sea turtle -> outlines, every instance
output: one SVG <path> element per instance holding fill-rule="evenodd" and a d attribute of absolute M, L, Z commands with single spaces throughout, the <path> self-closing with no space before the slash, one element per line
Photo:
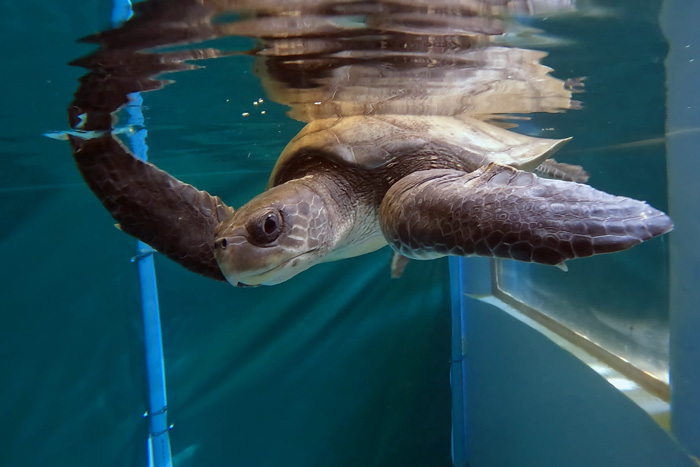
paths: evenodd
<path fill-rule="evenodd" d="M 120 28 L 89 38 L 102 47 L 75 63 L 91 70 L 82 78 L 69 112 L 74 157 L 85 180 L 124 230 L 189 269 L 235 285 L 277 284 L 318 263 L 364 254 L 388 244 L 403 258 L 427 259 L 447 255 L 484 255 L 563 266 L 567 259 L 622 250 L 672 229 L 669 217 L 639 201 L 610 195 L 573 181 L 541 178 L 530 171 L 540 168 L 551 174 L 572 168 L 547 160 L 565 141 L 524 136 L 507 130 L 508 121 L 533 112 L 560 112 L 578 106 L 570 97 L 582 83 L 576 80 L 562 81 L 551 76 L 551 69 L 539 63 L 545 53 L 502 44 L 512 29 L 497 10 L 463 8 L 457 16 L 452 9 L 424 8 L 419 4 L 387 7 L 383 2 L 361 2 L 345 12 L 342 8 L 322 9 L 317 2 L 296 2 L 291 16 L 288 5 L 277 2 L 249 3 L 183 0 L 176 9 L 171 2 L 139 2 L 136 16 Z M 128 93 L 157 89 L 167 83 L 156 78 L 163 73 L 189 69 L 191 60 L 230 55 L 211 47 L 168 48 L 176 43 L 206 41 L 233 34 L 258 39 L 255 70 L 269 98 L 289 108 L 289 114 L 307 125 L 285 147 L 272 172 L 267 190 L 234 212 L 219 199 L 182 182 L 153 166 L 136 159 L 116 137 L 115 113 L 128 102 Z M 228 14 L 238 8 L 246 12 L 241 16 Z"/>
<path fill-rule="evenodd" d="M 110 132 L 88 140 L 71 136 L 75 159 L 85 179 L 125 232 L 132 234 L 190 270 L 239 286 L 271 285 L 280 283 L 316 264 L 371 252 L 388 244 L 401 256 L 425 260 L 448 255 L 483 255 L 562 266 L 566 260 L 626 249 L 672 229 L 671 218 L 641 201 L 614 196 L 576 182 L 543 178 L 531 172 L 568 140 L 541 139 L 517 134 L 483 121 L 467 117 L 391 115 L 356 115 L 347 117 L 320 119 L 307 124 L 282 152 L 270 177 L 268 189 L 235 211 L 219 199 L 182 182 L 152 165 L 136 159 Z"/>

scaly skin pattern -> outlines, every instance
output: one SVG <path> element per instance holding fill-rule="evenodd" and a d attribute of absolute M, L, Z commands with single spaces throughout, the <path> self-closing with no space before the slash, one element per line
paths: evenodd
<path fill-rule="evenodd" d="M 83 177 L 91 189 L 120 226 L 123 231 L 138 238 L 189 270 L 217 280 L 226 281 L 214 257 L 215 230 L 222 220 L 233 215 L 233 209 L 225 205 L 220 198 L 208 194 L 180 181 L 154 166 L 136 159 L 112 134 L 107 133 L 101 137 L 85 140 L 74 137 L 70 139 L 76 163 Z"/>
<path fill-rule="evenodd" d="M 428 259 L 448 255 L 479 255 L 556 265 L 570 259 L 623 250 L 671 230 L 674 225 L 668 216 L 643 202 L 602 192 L 587 185 L 558 180 L 542 179 L 531 173 L 494 163 L 470 173 L 446 169 L 420 171 L 403 178 L 389 190 L 380 207 L 380 223 L 382 231 L 390 245 L 402 255 L 416 259 Z"/>

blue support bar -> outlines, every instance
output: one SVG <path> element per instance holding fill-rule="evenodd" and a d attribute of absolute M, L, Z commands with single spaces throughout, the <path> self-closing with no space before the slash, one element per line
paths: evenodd
<path fill-rule="evenodd" d="M 172 462 L 167 415 L 167 403 L 162 338 L 156 277 L 153 257 L 154 249 L 138 240 L 137 254 L 132 260 L 138 264 L 144 329 L 144 342 L 149 398 L 149 436 L 148 443 L 149 467 L 170 467 Z M 129 118 L 127 124 L 136 130 L 129 135 L 129 145 L 133 153 L 142 160 L 147 160 L 146 132 L 142 110 L 142 97 L 137 93 L 129 95 L 129 103 L 126 108 Z M 116 26 L 131 18 L 132 12 L 130 0 L 113 0 L 112 23 Z"/>
<path fill-rule="evenodd" d="M 144 328 L 147 374 L 149 393 L 149 451 L 150 465 L 156 467 L 171 467 L 171 455 L 167 416 L 167 404 L 161 328 L 156 280 L 153 256 L 153 251 L 151 247 L 138 240 L 138 255 L 134 261 L 138 263 Z"/>
<path fill-rule="evenodd" d="M 475 318 L 469 313 L 475 301 L 474 297 L 492 295 L 491 274 L 492 262 L 490 258 L 480 257 L 463 258 L 459 257 L 449 257 L 449 264 L 452 319 L 452 344 L 450 377 L 452 394 L 452 442 L 453 466 L 458 467 L 468 467 L 470 457 L 469 446 L 470 433 L 469 428 L 469 378 L 474 378 L 473 372 L 469 367 L 468 343 L 467 338 L 468 330 L 473 329 L 472 323 Z"/>
<path fill-rule="evenodd" d="M 467 467 L 467 419 L 465 351 L 466 328 L 465 305 L 464 274 L 464 262 L 462 258 L 449 257 L 452 321 L 452 344 L 450 377 L 452 394 L 452 444 L 453 466 L 458 467 Z"/>

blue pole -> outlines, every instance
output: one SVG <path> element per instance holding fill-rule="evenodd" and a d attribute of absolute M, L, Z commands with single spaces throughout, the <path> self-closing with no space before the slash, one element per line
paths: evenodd
<path fill-rule="evenodd" d="M 146 363 L 149 394 L 149 465 L 153 467 L 168 467 L 172 466 L 167 416 L 167 404 L 161 328 L 156 278 L 153 257 L 153 250 L 145 243 L 138 241 L 138 254 L 134 260 L 138 264 L 144 328 Z"/>
<path fill-rule="evenodd" d="M 469 368 L 468 338 L 472 328 L 473 315 L 471 311 L 476 299 L 472 297 L 492 295 L 491 273 L 492 263 L 491 258 L 481 257 L 449 257 L 449 264 L 452 322 L 452 344 L 450 377 L 452 394 L 452 432 L 453 466 L 458 467 L 465 467 L 469 465 L 469 436 L 470 432 L 469 407 L 470 390 L 469 386 L 478 376 Z"/>
<path fill-rule="evenodd" d="M 162 338 L 156 277 L 153 257 L 154 249 L 139 240 L 137 246 L 137 255 L 131 260 L 137 263 L 139 276 L 144 329 L 144 338 L 149 399 L 149 437 L 148 441 L 149 467 L 170 467 L 172 463 L 167 414 L 167 403 Z M 129 116 L 128 126 L 138 129 L 129 136 L 129 145 L 135 156 L 145 161 L 147 157 L 146 132 L 142 110 L 142 97 L 137 92 L 129 95 L 129 103 L 126 109 Z M 132 12 L 130 0 L 114 0 L 112 12 L 112 24 L 116 26 L 131 18 Z"/>
<path fill-rule="evenodd" d="M 465 467 L 467 463 L 467 412 L 466 389 L 465 346 L 466 335 L 465 298 L 465 288 L 464 259 L 450 256 L 449 262 L 452 320 L 452 344 L 450 377 L 452 394 L 452 443 L 453 465 L 457 467 Z"/>

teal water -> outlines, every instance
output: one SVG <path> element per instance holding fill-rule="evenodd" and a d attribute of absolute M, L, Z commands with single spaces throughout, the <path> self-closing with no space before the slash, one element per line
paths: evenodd
<path fill-rule="evenodd" d="M 450 465 L 449 299 L 446 261 L 411 263 L 401 281 L 388 279 L 389 251 L 383 250 L 364 257 L 318 266 L 275 288 L 236 289 L 197 276 L 162 258 L 157 258 L 173 452 L 177 465 L 334 466 L 382 465 L 435 466 Z M 66 64 L 93 49 L 75 40 L 108 27 L 110 11 L 103 1 L 64 0 L 53 2 L 30 1 L 0 6 L 5 64 L 0 79 L 5 90 L 0 118 L 0 241 L 4 254 L 0 308 L 0 415 L 0 466 L 146 465 L 146 390 L 140 310 L 135 266 L 129 262 L 136 243 L 113 227 L 114 222 L 82 182 L 67 144 L 42 137 L 43 132 L 67 129 L 65 110 L 84 71 Z M 540 117 L 531 128 L 555 128 L 544 137 L 576 136 L 561 159 L 587 167 L 597 188 L 642 199 L 665 210 L 664 153 L 655 139 L 664 137 L 663 60 L 666 48 L 655 23 L 660 1 L 640 2 L 596 2 L 614 14 L 592 19 L 533 20 L 532 24 L 574 44 L 550 48 L 547 63 L 559 78 L 588 76 L 584 110 Z M 263 188 L 277 154 L 302 125 L 284 116 L 285 108 L 268 100 L 251 70 L 251 57 L 230 57 L 205 63 L 207 68 L 176 75 L 177 83 L 145 97 L 150 159 L 162 168 L 239 206 Z M 667 296 L 664 270 L 642 275 L 643 285 L 630 278 L 600 301 L 644 304 L 663 318 Z M 635 269 L 649 261 L 647 271 L 664 262 L 665 245 L 660 241 L 643 255 L 622 261 L 622 269 Z M 614 146 L 652 139 L 631 152 Z M 251 105 L 258 98 L 265 98 L 264 106 Z M 587 37 L 596 44 L 575 42 Z M 596 290 L 605 289 L 605 275 Z"/>
<path fill-rule="evenodd" d="M 448 465 L 450 461 L 449 313 L 447 265 L 444 261 L 412 265 L 401 282 L 389 280 L 389 252 L 385 250 L 366 257 L 321 266 L 276 288 L 238 289 L 193 275 L 163 258 L 157 258 L 173 453 L 178 465 L 348 465 Z M 43 137 L 42 132 L 67 129 L 66 109 L 84 71 L 66 64 L 92 49 L 75 40 L 108 27 L 109 11 L 101 1 L 7 4 L 0 7 L 5 62 L 1 79 L 5 93 L 0 135 L 4 168 L 0 173 L 0 239 L 4 254 L 0 308 L 0 415 L 0 466 L 146 466 L 146 387 L 137 270 L 130 262 L 136 243 L 113 227 L 114 222 L 83 183 L 75 167 L 68 144 Z M 266 103 L 268 120 L 242 125 L 239 114 L 263 93 L 248 70 L 249 58 L 221 63 L 231 73 L 222 78 L 219 64 L 178 77 L 178 84 L 146 97 L 151 159 L 162 167 L 239 205 L 265 186 L 272 162 L 301 124 L 284 117 L 281 107 Z M 270 135 L 269 122 L 279 126 L 281 133 Z"/>

